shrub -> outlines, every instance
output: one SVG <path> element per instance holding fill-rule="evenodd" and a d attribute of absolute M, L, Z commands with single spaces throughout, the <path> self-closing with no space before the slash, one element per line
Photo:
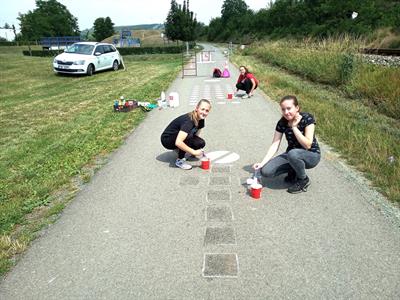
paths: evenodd
<path fill-rule="evenodd" d="M 30 50 L 32 51 L 27 50 L 23 50 L 23 55 L 28 56 L 46 57 L 52 57 L 56 56 L 60 53 L 64 51 L 60 50 Z"/>
<path fill-rule="evenodd" d="M 118 52 L 119 51 L 121 55 L 125 55 L 146 54 L 168 54 L 181 53 L 183 49 L 181 46 L 171 46 L 169 47 L 147 47 L 127 48 L 118 48 Z"/>
<path fill-rule="evenodd" d="M 2 41 L 0 41 L 0 46 L 15 46 L 17 45 L 16 42 Z"/>
<path fill-rule="evenodd" d="M 169 47 L 148 47 L 126 48 L 117 48 L 121 55 L 132 55 L 153 54 L 174 54 L 181 53 L 185 49 L 181 46 L 171 46 Z M 64 51 L 62 50 L 24 50 L 23 55 L 29 56 L 48 57 L 55 56 Z"/>

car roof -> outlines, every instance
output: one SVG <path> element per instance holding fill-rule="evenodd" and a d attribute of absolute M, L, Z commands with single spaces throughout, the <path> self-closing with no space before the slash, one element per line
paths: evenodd
<path fill-rule="evenodd" d="M 97 45 L 113 45 L 108 43 L 94 42 L 77 42 L 73 44 L 79 44 L 90 45 L 94 45 L 92 46 Z"/>

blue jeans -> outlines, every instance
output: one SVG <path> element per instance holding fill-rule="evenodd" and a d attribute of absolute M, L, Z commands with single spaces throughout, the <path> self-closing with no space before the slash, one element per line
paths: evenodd
<path fill-rule="evenodd" d="M 272 177 L 277 176 L 281 174 L 290 172 L 295 171 L 297 178 L 302 179 L 306 178 L 305 169 L 310 169 L 315 167 L 319 163 L 321 156 L 319 153 L 308 151 L 304 149 L 291 149 L 290 151 L 275 157 L 265 164 L 261 169 L 261 175 L 265 177 Z"/>

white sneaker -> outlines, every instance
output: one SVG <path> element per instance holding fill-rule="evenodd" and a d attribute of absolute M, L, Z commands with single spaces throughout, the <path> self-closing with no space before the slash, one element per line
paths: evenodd
<path fill-rule="evenodd" d="M 242 96 L 242 99 L 246 99 L 251 97 L 247 94 L 246 94 Z"/>
<path fill-rule="evenodd" d="M 175 163 L 175 165 L 179 168 L 183 169 L 184 170 L 188 170 L 192 169 L 192 166 L 186 163 L 186 160 L 183 158 L 184 159 L 180 159 L 178 158 Z"/>
<path fill-rule="evenodd" d="M 249 178 L 248 177 L 246 181 L 247 185 L 252 185 L 255 181 L 253 177 Z M 257 184 L 257 181 L 256 182 Z"/>

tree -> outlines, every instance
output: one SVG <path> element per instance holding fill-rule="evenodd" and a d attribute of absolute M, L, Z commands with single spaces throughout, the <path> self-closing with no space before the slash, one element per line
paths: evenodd
<path fill-rule="evenodd" d="M 105 17 L 107 18 L 97 18 L 94 23 L 94 31 L 93 35 L 96 41 L 101 41 L 113 35 L 114 33 L 114 24 L 109 17 Z"/>
<path fill-rule="evenodd" d="M 203 40 L 207 40 L 208 30 L 208 26 L 201 22 L 197 22 L 195 31 L 196 33 L 196 40 L 199 39 Z"/>
<path fill-rule="evenodd" d="M 221 8 L 221 17 L 211 20 L 208 29 L 208 39 L 215 41 L 233 41 L 240 42 L 248 40 L 249 34 L 252 30 L 252 20 L 254 16 L 253 11 L 249 10 L 247 4 L 242 0 L 224 0 L 223 4 Z"/>
<path fill-rule="evenodd" d="M 168 39 L 175 41 L 179 40 L 186 41 L 192 41 L 196 39 L 197 34 L 196 30 L 197 26 L 197 22 L 196 18 L 193 13 L 189 8 L 189 0 L 184 0 L 183 7 L 177 4 L 175 0 L 171 0 L 171 7 L 166 20 L 165 25 L 165 33 Z"/>
<path fill-rule="evenodd" d="M 182 33 L 181 40 L 186 41 L 194 41 L 196 38 L 196 33 L 197 21 L 195 17 L 193 12 L 189 10 L 189 0 L 185 1 L 184 0 L 183 10 L 182 8 L 181 15 L 181 22 L 182 26 L 181 33 Z"/>
<path fill-rule="evenodd" d="M 13 32 L 15 36 L 15 40 L 17 43 L 17 47 L 19 45 L 18 42 L 16 28 L 14 24 L 13 23 L 12 28 Z"/>
<path fill-rule="evenodd" d="M 224 28 L 223 27 L 222 21 L 220 17 L 219 17 L 211 19 L 209 24 L 208 31 L 208 36 L 207 34 L 208 41 L 219 41 L 220 39 L 220 35 L 223 31 Z"/>
<path fill-rule="evenodd" d="M 165 33 L 168 39 L 174 41 L 179 39 L 179 33 L 178 22 L 179 16 L 178 18 L 179 13 L 178 6 L 175 0 L 171 0 L 171 6 L 165 24 Z"/>
<path fill-rule="evenodd" d="M 299 37 L 308 35 L 324 37 L 325 36 L 349 33 L 357 36 L 363 34 L 370 32 L 377 28 L 384 26 L 395 26 L 397 18 L 399 20 L 400 1 L 392 0 L 364 0 L 361 5 L 359 0 L 338 1 L 336 0 L 276 0 L 270 3 L 268 9 L 260 10 L 255 16 L 253 26 L 258 32 L 258 36 L 265 34 L 274 37 L 299 36 Z M 351 14 L 357 11 L 358 17 L 354 19 Z"/>
<path fill-rule="evenodd" d="M 239 22 L 242 15 L 247 13 L 246 12 L 248 11 L 248 7 L 244 0 L 225 0 L 222 6 L 221 13 L 221 17 L 223 22 L 229 22 L 235 20 Z"/>
<path fill-rule="evenodd" d="M 37 40 L 45 36 L 64 36 L 79 35 L 79 29 L 77 19 L 70 13 L 66 7 L 55 0 L 50 0 L 46 1 L 42 0 L 36 0 L 36 9 L 25 14 L 19 14 L 18 20 L 20 21 L 21 34 L 21 38 L 25 40 Z"/>

